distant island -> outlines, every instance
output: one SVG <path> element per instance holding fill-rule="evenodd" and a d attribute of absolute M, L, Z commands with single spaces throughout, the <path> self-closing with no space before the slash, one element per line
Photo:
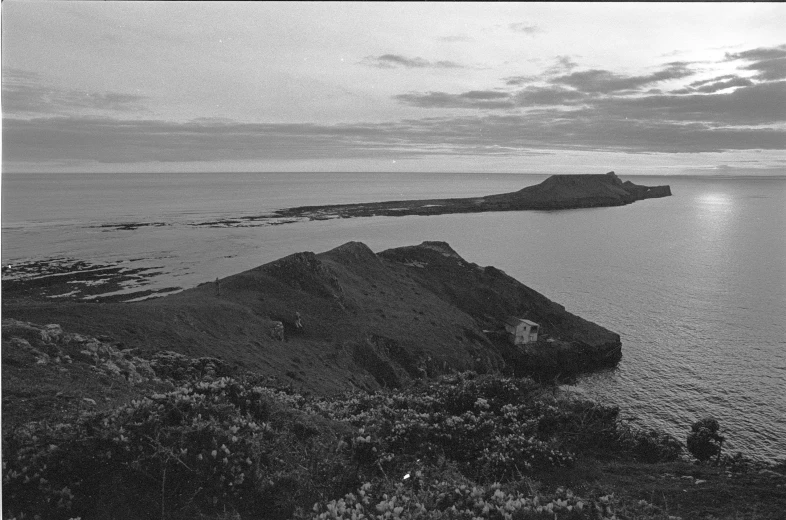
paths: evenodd
<path fill-rule="evenodd" d="M 670 185 L 649 187 L 622 180 L 612 171 L 605 174 L 576 174 L 554 175 L 539 184 L 526 187 L 516 192 L 465 198 L 428 199 L 305 206 L 279 209 L 269 213 L 229 217 L 193 222 L 190 226 L 219 228 L 290 224 L 307 220 L 326 220 L 344 218 L 379 216 L 435 215 L 448 214 L 535 210 L 548 211 L 600 207 L 623 206 L 640 200 L 671 196 Z M 99 224 L 92 227 L 106 231 L 132 231 L 140 228 L 168 226 L 165 222 L 128 221 Z"/>
<path fill-rule="evenodd" d="M 375 216 L 431 215 L 501 211 L 544 210 L 558 210 L 626 205 L 644 199 L 666 197 L 672 195 L 669 185 L 649 187 L 622 180 L 612 171 L 605 174 L 588 174 L 554 175 L 537 185 L 527 187 L 515 192 L 480 197 L 379 202 L 333 205 L 295 207 L 276 211 L 273 216 L 283 218 L 307 218 L 313 220 Z"/>

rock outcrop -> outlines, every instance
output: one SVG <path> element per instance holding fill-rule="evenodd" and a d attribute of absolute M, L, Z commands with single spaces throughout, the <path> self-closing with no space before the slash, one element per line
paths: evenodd
<path fill-rule="evenodd" d="M 210 379 L 230 374 L 231 370 L 222 360 L 207 357 L 193 358 L 171 351 L 161 351 L 154 353 L 148 358 L 139 357 L 130 349 L 122 348 L 108 338 L 99 339 L 94 337 L 71 332 L 64 332 L 59 324 L 42 325 L 5 318 L 2 322 L 2 332 L 4 357 L 14 354 L 8 350 L 23 352 L 32 355 L 37 365 L 54 365 L 67 366 L 75 363 L 87 365 L 101 375 L 121 378 L 131 385 L 154 381 L 168 380 L 175 381 Z"/>
<path fill-rule="evenodd" d="M 154 391 L 168 391 L 181 382 L 211 380 L 236 373 L 225 361 L 211 357 L 192 357 L 166 350 L 144 353 L 128 348 L 108 337 L 73 332 L 56 324 L 41 325 L 25 321 L 4 318 L 2 322 L 2 399 L 4 431 L 26 421 L 65 416 L 86 409 L 91 411 L 112 408 L 112 403 L 128 401 Z"/>

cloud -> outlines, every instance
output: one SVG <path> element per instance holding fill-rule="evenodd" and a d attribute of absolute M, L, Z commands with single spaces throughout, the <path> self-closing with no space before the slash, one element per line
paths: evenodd
<path fill-rule="evenodd" d="M 450 35 L 438 38 L 440 41 L 447 42 L 469 42 L 476 41 L 472 37 L 465 35 Z"/>
<path fill-rule="evenodd" d="M 786 44 L 775 47 L 763 48 L 758 48 L 736 53 L 726 53 L 726 61 L 740 60 L 753 61 L 742 69 L 751 70 L 758 72 L 756 78 L 762 80 L 777 80 L 786 79 Z"/>
<path fill-rule="evenodd" d="M 515 96 L 518 106 L 555 105 L 564 105 L 573 103 L 587 98 L 587 95 L 579 91 L 556 86 L 552 86 L 540 87 L 533 86 L 520 90 Z"/>
<path fill-rule="evenodd" d="M 519 86 L 525 84 L 534 82 L 540 80 L 540 76 L 532 75 L 526 75 L 524 76 L 514 76 L 502 78 L 506 85 L 513 86 Z"/>
<path fill-rule="evenodd" d="M 709 79 L 694 81 L 687 86 L 682 88 L 670 91 L 670 94 L 712 93 L 734 87 L 744 87 L 753 86 L 754 82 L 748 78 L 730 74 Z"/>
<path fill-rule="evenodd" d="M 753 61 L 766 60 L 786 57 L 786 43 L 780 46 L 765 48 L 766 47 L 753 49 L 736 53 L 726 53 L 726 60 L 749 60 Z"/>
<path fill-rule="evenodd" d="M 394 68 L 398 67 L 409 68 L 464 68 L 464 66 L 456 62 L 443 60 L 441 61 L 429 61 L 419 57 L 409 58 L 401 55 L 391 54 L 386 54 L 378 56 L 368 56 L 362 59 L 360 64 L 381 68 Z"/>
<path fill-rule="evenodd" d="M 699 80 L 692 82 L 687 86 L 691 87 L 696 87 L 710 83 L 721 81 L 739 77 L 733 74 L 729 74 L 707 79 Z"/>
<path fill-rule="evenodd" d="M 506 84 L 510 86 L 518 86 L 530 83 L 534 83 L 540 81 L 547 80 L 548 76 L 552 76 L 558 74 L 563 74 L 572 70 L 579 65 L 569 56 L 556 56 L 554 64 L 544 71 L 544 73 L 540 75 L 522 75 L 503 78 Z"/>
<path fill-rule="evenodd" d="M 532 35 L 542 31 L 537 25 L 533 25 L 519 22 L 520 23 L 512 23 L 508 25 L 509 29 L 515 32 L 523 33 L 528 35 Z"/>
<path fill-rule="evenodd" d="M 551 82 L 567 85 L 588 93 L 609 93 L 638 88 L 661 81 L 686 77 L 695 73 L 683 62 L 673 62 L 663 69 L 652 74 L 643 76 L 628 76 L 617 74 L 607 70 L 594 69 L 577 72 L 553 78 Z"/>
<path fill-rule="evenodd" d="M 547 105 L 560 105 L 573 104 L 589 97 L 584 93 L 559 86 L 529 86 L 515 92 L 507 92 L 494 90 L 470 91 L 457 94 L 451 94 L 444 92 L 411 93 L 393 96 L 395 99 L 408 105 L 425 108 L 443 108 L 490 109 L 494 110 Z"/>
<path fill-rule="evenodd" d="M 774 175 L 778 176 L 782 175 L 784 169 L 782 165 L 776 164 L 784 161 L 774 160 L 769 160 L 770 164 L 763 163 L 760 161 L 738 161 L 734 164 L 726 164 L 695 166 L 683 166 L 683 171 L 688 174 L 693 175 L 729 175 L 738 176 L 742 175 L 751 176 L 767 176 Z M 754 166 L 745 165 L 753 162 Z"/>
<path fill-rule="evenodd" d="M 85 163 L 128 164 L 144 161 L 166 163 L 227 161 L 407 157 L 434 155 L 519 155 L 548 150 L 602 150 L 635 153 L 680 152 L 703 152 L 752 149 L 786 150 L 786 130 L 782 127 L 733 127 L 711 122 L 668 119 L 679 107 L 672 106 L 661 115 L 662 103 L 644 107 L 628 107 L 624 110 L 602 104 L 571 110 L 542 107 L 528 110 L 524 113 L 477 112 L 473 115 L 430 117 L 393 122 L 326 125 L 308 124 L 252 124 L 233 121 L 204 119 L 187 122 L 78 117 L 49 117 L 29 119 L 4 118 L 3 161 L 7 164 L 74 164 Z M 495 98 L 487 91 L 471 91 L 459 98 L 465 103 L 514 103 L 513 99 Z M 642 110 L 638 118 L 622 116 L 636 114 L 637 108 Z M 705 106 L 706 115 L 718 106 Z M 720 95 L 696 95 L 707 99 Z"/>
<path fill-rule="evenodd" d="M 297 159 L 307 157 L 334 157 L 338 152 L 350 156 L 370 155 L 372 147 L 385 141 L 386 125 L 375 125 L 372 130 L 363 125 L 322 126 L 307 124 L 251 124 L 201 119 L 184 123 L 152 120 L 122 120 L 111 118 L 67 117 L 49 117 L 28 120 L 8 118 L 4 120 L 3 145 L 3 160 L 19 162 L 49 162 L 75 161 L 109 163 L 132 163 L 144 160 L 164 162 L 268 159 Z"/>
<path fill-rule="evenodd" d="M 752 86 L 755 84 L 748 78 L 737 77 L 724 81 L 720 81 L 706 84 L 696 89 L 698 92 L 707 93 L 711 93 L 733 87 L 746 86 Z"/>
<path fill-rule="evenodd" d="M 771 149 L 786 150 L 786 81 L 757 83 L 752 79 L 729 74 L 692 82 L 687 88 L 665 93 L 657 89 L 631 90 L 665 78 L 688 76 L 691 72 L 682 64 L 670 64 L 665 69 L 646 76 L 598 75 L 572 76 L 572 80 L 563 85 L 564 75 L 549 85 L 547 75 L 541 78 L 547 85 L 531 85 L 509 92 L 496 90 L 472 91 L 456 94 L 443 92 L 411 93 L 395 97 L 401 102 L 414 106 L 435 109 L 473 109 L 477 114 L 472 135 L 482 137 L 502 147 L 544 147 L 594 149 L 609 149 L 633 152 L 694 152 L 751 149 Z M 444 118 L 445 127 L 458 124 L 459 118 Z M 521 77 L 503 78 L 506 84 L 515 86 Z M 472 137 L 466 144 L 475 144 L 479 137 Z"/>
<path fill-rule="evenodd" d="M 393 96 L 399 103 L 432 110 L 420 118 L 380 123 L 310 124 L 242 123 L 228 119 L 200 119 L 187 122 L 127 119 L 128 111 L 143 109 L 144 97 L 115 92 L 85 93 L 47 87 L 36 74 L 12 69 L 4 78 L 3 160 L 15 164 L 133 164 L 143 160 L 163 163 L 267 160 L 340 159 L 442 155 L 515 156 L 553 150 L 598 150 L 640 153 L 709 152 L 756 149 L 786 151 L 786 82 L 726 74 L 687 83 L 681 94 L 650 88 L 655 82 L 689 77 L 694 73 L 685 62 L 668 63 L 651 74 L 632 76 L 601 70 L 571 72 L 576 65 L 568 56 L 555 59 L 561 73 L 505 77 L 501 88 L 472 89 L 454 93 L 442 91 L 410 92 Z M 442 63 L 390 54 L 367 58 L 390 67 L 424 68 Z M 755 49 L 744 56 L 781 59 Z"/>
<path fill-rule="evenodd" d="M 483 100 L 494 100 L 504 98 L 508 98 L 510 94 L 506 93 L 497 91 L 482 91 L 472 90 L 474 91 L 469 91 L 462 94 L 460 96 L 468 99 Z"/>
<path fill-rule="evenodd" d="M 62 88 L 47 84 L 38 74 L 20 69 L 7 68 L 3 70 L 2 94 L 3 108 L 6 113 L 16 115 L 66 114 L 92 112 L 144 112 L 146 108 L 143 103 L 146 98 L 140 95 L 108 91 L 100 92 L 93 92 Z"/>
<path fill-rule="evenodd" d="M 715 126 L 736 125 L 767 125 L 786 122 L 786 81 L 755 84 L 728 92 L 712 94 L 673 95 L 669 94 L 619 98 L 604 98 L 595 100 L 587 110 L 596 112 L 606 117 L 625 117 L 638 120 L 658 120 L 680 122 L 690 121 L 715 124 Z"/>
<path fill-rule="evenodd" d="M 517 114 L 435 119 L 420 122 L 421 131 L 416 133 L 430 140 L 458 148 L 469 146 L 493 145 L 514 150 L 528 149 L 605 150 L 635 153 L 676 152 L 700 152 L 751 149 L 785 149 L 786 131 L 782 129 L 764 128 L 716 128 L 704 123 L 678 124 L 668 121 L 628 120 L 621 118 L 594 116 L 581 111 L 569 112 L 546 109 Z"/>
<path fill-rule="evenodd" d="M 568 56 L 558 56 L 556 59 L 556 64 L 546 70 L 546 74 L 551 74 L 551 75 L 560 73 L 569 72 L 579 65 Z"/>
<path fill-rule="evenodd" d="M 551 106 L 559 109 L 565 118 L 565 107 L 577 107 L 574 116 L 591 117 L 601 119 L 623 119 L 649 121 L 672 121 L 679 125 L 685 122 L 712 122 L 718 125 L 757 125 L 772 124 L 786 121 L 786 82 L 772 82 L 755 84 L 743 77 L 729 80 L 703 84 L 697 89 L 684 89 L 664 94 L 657 91 L 638 96 L 624 95 L 611 96 L 564 87 L 560 85 L 529 86 L 515 92 L 489 91 L 471 91 L 455 94 L 440 91 L 423 93 L 415 92 L 393 96 L 398 101 L 412 106 L 435 109 L 505 110 Z M 732 87 L 738 87 L 734 91 L 718 92 Z"/>
<path fill-rule="evenodd" d="M 458 94 L 451 94 L 443 92 L 412 93 L 397 95 L 393 98 L 408 105 L 426 108 L 458 108 L 481 109 L 510 109 L 516 106 L 510 94 L 494 91 L 471 91 Z"/>
<path fill-rule="evenodd" d="M 775 80 L 786 79 L 786 58 L 774 58 L 776 59 L 761 60 L 744 67 L 744 69 L 758 71 L 757 79 L 766 80 Z"/>

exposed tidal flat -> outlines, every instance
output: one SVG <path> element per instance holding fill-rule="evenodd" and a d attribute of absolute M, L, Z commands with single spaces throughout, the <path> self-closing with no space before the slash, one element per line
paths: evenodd
<path fill-rule="evenodd" d="M 619 171 L 619 176 L 644 185 L 671 185 L 673 196 L 619 207 L 574 210 L 390 217 L 294 222 L 282 226 L 248 220 L 244 226 L 195 225 L 212 221 L 237 220 L 295 206 L 428 198 L 468 197 L 514 191 L 543 180 L 545 176 L 430 174 L 197 174 L 109 176 L 86 175 L 3 177 L 3 266 L 31 261 L 85 262 L 98 268 L 118 266 L 145 276 L 130 277 L 116 288 L 122 293 L 192 287 L 201 282 L 239 272 L 299 251 L 324 251 L 351 240 L 362 241 L 375 251 L 430 240 L 445 240 L 468 261 L 496 267 L 583 317 L 621 334 L 624 354 L 617 368 L 582 377 L 575 386 L 592 397 L 622 405 L 624 413 L 683 439 L 691 422 L 706 414 L 715 415 L 728 432 L 725 449 L 772 460 L 786 453 L 786 278 L 786 183 L 785 179 L 630 177 Z M 93 272 L 94 287 L 103 279 Z"/>

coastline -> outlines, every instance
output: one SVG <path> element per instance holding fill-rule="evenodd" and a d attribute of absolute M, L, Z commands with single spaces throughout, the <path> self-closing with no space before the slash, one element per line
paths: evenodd
<path fill-rule="evenodd" d="M 219 229 L 195 233 L 178 224 L 186 221 L 178 217 L 171 229 L 155 228 L 91 234 L 102 241 L 94 246 L 79 235 L 62 254 L 74 254 L 76 246 L 89 245 L 92 259 L 141 258 L 147 251 L 136 247 L 124 257 L 113 254 L 118 241 L 153 245 L 149 262 L 130 262 L 132 267 L 165 265 L 163 276 L 143 279 L 153 283 L 133 290 L 181 285 L 189 288 L 220 275 L 241 271 L 276 258 L 274 251 L 326 250 L 356 237 L 377 251 L 407 242 L 414 234 L 420 240 L 443 236 L 468 259 L 483 265 L 494 265 L 565 305 L 573 312 L 622 333 L 626 349 L 619 371 L 602 371 L 579 382 L 602 402 L 616 402 L 645 421 L 673 433 L 700 413 L 715 413 L 738 434 L 730 448 L 761 454 L 771 460 L 782 448 L 781 393 L 768 382 L 778 378 L 765 359 L 779 359 L 771 344 L 780 336 L 760 322 L 779 323 L 775 307 L 761 308 L 762 302 L 777 296 L 777 285 L 764 275 L 764 261 L 772 262 L 777 241 L 759 245 L 756 232 L 740 236 L 741 225 L 758 215 L 778 215 L 773 206 L 783 192 L 782 181 L 725 182 L 704 178 L 700 182 L 674 180 L 674 197 L 617 208 L 557 212 L 503 213 L 451 217 L 347 220 L 239 231 L 250 248 L 225 240 L 219 243 L 223 254 L 238 256 L 236 260 L 223 260 L 203 247 L 177 247 L 178 255 L 167 258 L 169 243 L 154 242 L 184 233 L 207 244 L 226 234 Z M 722 234 L 734 244 L 749 244 L 750 256 L 741 250 L 718 266 L 698 233 L 702 229 Z M 726 327 L 704 327 L 719 317 L 736 315 L 755 328 L 748 335 Z M 737 353 L 744 354 L 743 370 L 721 381 L 713 377 L 724 364 L 737 363 Z M 734 301 L 716 293 L 711 279 L 721 276 L 732 282 L 727 288 L 738 287 Z M 745 399 L 754 409 L 736 402 L 733 396 L 746 396 L 749 381 L 756 381 L 763 391 Z M 631 180 L 652 186 L 671 182 L 662 177 L 646 181 Z M 754 282 L 745 273 L 761 273 L 766 286 Z M 290 234 L 302 236 L 291 246 L 280 237 Z M 748 430 L 751 421 L 767 425 L 766 429 Z M 510 191 L 497 182 L 487 192 Z M 691 341 L 697 331 L 707 340 L 706 344 Z M 471 191 L 483 194 L 483 187 L 477 181 Z M 710 315 L 701 302 L 714 301 Z M 744 353 L 732 344 L 749 344 Z M 775 228 L 765 225 L 763 233 L 771 234 Z M 361 182 L 362 176 L 352 176 L 352 183 Z M 436 186 L 437 180 L 428 180 L 427 186 Z M 697 270 L 698 264 L 713 268 Z"/>

